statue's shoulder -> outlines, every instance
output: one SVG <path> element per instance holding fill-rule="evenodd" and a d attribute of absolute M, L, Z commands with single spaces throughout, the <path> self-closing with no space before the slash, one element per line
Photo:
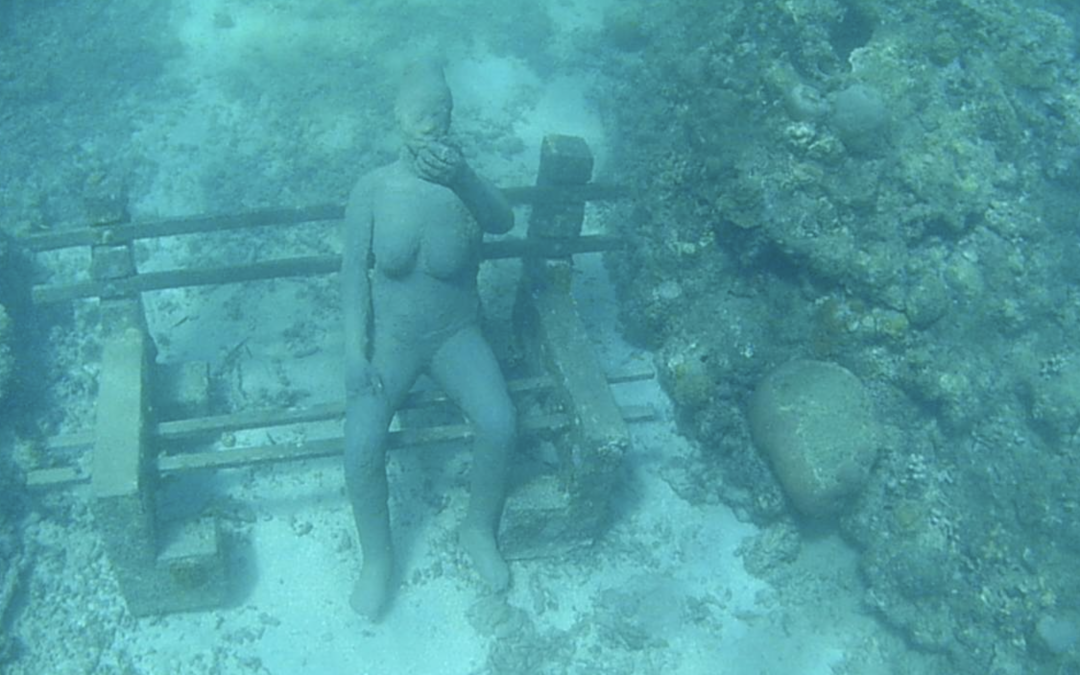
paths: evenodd
<path fill-rule="evenodd" d="M 359 177 L 354 186 L 354 191 L 362 189 L 370 189 L 386 180 L 387 167 L 380 167 L 368 171 Z"/>
<path fill-rule="evenodd" d="M 353 196 L 373 196 L 389 187 L 409 181 L 410 176 L 404 172 L 397 161 L 371 170 L 361 176 L 353 188 Z"/>
<path fill-rule="evenodd" d="M 369 171 L 359 177 L 351 190 L 349 194 L 348 202 L 350 206 L 354 206 L 370 202 L 375 199 L 382 186 L 386 184 L 385 167 L 381 167 Z"/>

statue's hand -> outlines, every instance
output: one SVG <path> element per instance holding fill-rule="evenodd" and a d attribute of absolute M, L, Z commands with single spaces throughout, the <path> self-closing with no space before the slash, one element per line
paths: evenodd
<path fill-rule="evenodd" d="M 467 165 L 459 147 L 445 140 L 430 140 L 415 150 L 415 165 L 418 174 L 422 179 L 450 187 L 454 186 L 467 169 Z"/>

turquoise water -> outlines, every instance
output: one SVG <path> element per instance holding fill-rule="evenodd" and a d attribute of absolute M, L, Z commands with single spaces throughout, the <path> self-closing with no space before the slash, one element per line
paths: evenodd
<path fill-rule="evenodd" d="M 0 307 L 0 396 L 4 396 L 0 668 L 7 672 L 296 672 L 303 667 L 379 672 L 635 672 L 1068 673 L 1080 670 L 1080 586 L 1074 571 L 1080 543 L 1080 353 L 1076 351 L 1080 192 L 1079 10 L 1070 2 L 1001 0 L 715 0 L 711 2 L 256 2 L 252 1 L 0 2 Z M 512 562 L 515 585 L 504 604 L 482 604 L 447 535 L 463 502 L 468 452 L 438 461 L 406 455 L 392 477 L 412 560 L 395 601 L 397 634 L 430 631 L 427 649 L 358 624 L 343 600 L 357 555 L 335 461 L 292 470 L 245 470 L 165 484 L 162 510 L 174 516 L 212 512 L 225 522 L 235 588 L 225 609 L 155 619 L 133 619 L 95 529 L 86 490 L 26 490 L 22 478 L 30 469 L 78 462 L 79 453 L 50 450 L 44 438 L 92 428 L 100 377 L 102 309 L 92 301 L 34 310 L 25 298 L 31 283 L 85 280 L 87 252 L 49 253 L 25 268 L 20 240 L 124 217 L 136 223 L 177 216 L 342 202 L 359 175 L 396 157 L 393 94 L 403 64 L 430 54 L 442 57 L 455 99 L 455 130 L 471 166 L 503 187 L 532 184 L 544 134 L 581 135 L 595 154 L 594 179 L 627 187 L 628 197 L 587 209 L 586 230 L 621 236 L 629 247 L 579 267 L 579 277 L 613 292 L 581 304 L 599 350 L 652 364 L 675 409 L 636 432 L 612 527 L 589 552 Z M 206 362 L 211 411 L 318 405 L 338 397 L 336 287 L 326 279 L 146 294 L 146 317 L 159 362 Z M 141 271 L 338 252 L 336 229 L 312 227 L 287 234 L 237 230 L 140 244 L 134 255 Z M 480 278 L 491 338 L 513 369 L 513 264 L 488 263 Z M 828 388 L 823 374 L 772 393 L 783 364 L 812 362 L 808 373 L 844 373 Z M 274 596 L 274 573 L 311 590 Z M 529 446 L 523 454 L 557 464 L 559 451 Z M 277 443 L 255 433 L 217 442 Z M 668 405 L 657 390 L 645 397 L 661 411 Z M 770 434 L 787 423 L 804 431 Z M 518 208 L 519 235 L 530 211 Z"/>

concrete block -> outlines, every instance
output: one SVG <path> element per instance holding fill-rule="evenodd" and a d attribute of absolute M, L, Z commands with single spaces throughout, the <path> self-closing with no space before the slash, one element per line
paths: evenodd
<path fill-rule="evenodd" d="M 154 397 L 159 420 L 168 420 L 207 416 L 209 412 L 209 397 L 210 379 L 208 362 L 200 361 L 186 362 L 160 365 L 155 369 L 154 388 Z"/>
<path fill-rule="evenodd" d="M 219 529 L 215 519 L 207 517 L 192 521 L 185 521 L 169 534 L 156 566 L 159 579 L 159 593 L 160 603 L 155 612 L 171 612 L 201 610 L 222 606 L 228 591 L 224 553 Z"/>
<path fill-rule="evenodd" d="M 594 165 L 593 155 L 586 141 L 582 137 L 552 134 L 544 138 L 541 148 L 541 161 L 537 185 L 579 185 L 590 182 Z"/>
<path fill-rule="evenodd" d="M 110 246 L 104 245 L 92 247 L 90 273 L 92 278 L 96 280 L 109 280 L 129 277 L 135 273 L 135 266 L 132 252 L 129 245 Z"/>

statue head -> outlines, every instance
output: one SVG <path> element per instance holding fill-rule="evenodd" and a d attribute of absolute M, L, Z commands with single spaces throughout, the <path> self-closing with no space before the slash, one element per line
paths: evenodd
<path fill-rule="evenodd" d="M 453 102 L 451 93 L 443 74 L 442 66 L 435 61 L 424 60 L 415 62 L 406 68 L 395 106 L 395 116 L 406 145 L 411 148 L 422 146 L 428 141 L 444 138 L 449 132 Z"/>

